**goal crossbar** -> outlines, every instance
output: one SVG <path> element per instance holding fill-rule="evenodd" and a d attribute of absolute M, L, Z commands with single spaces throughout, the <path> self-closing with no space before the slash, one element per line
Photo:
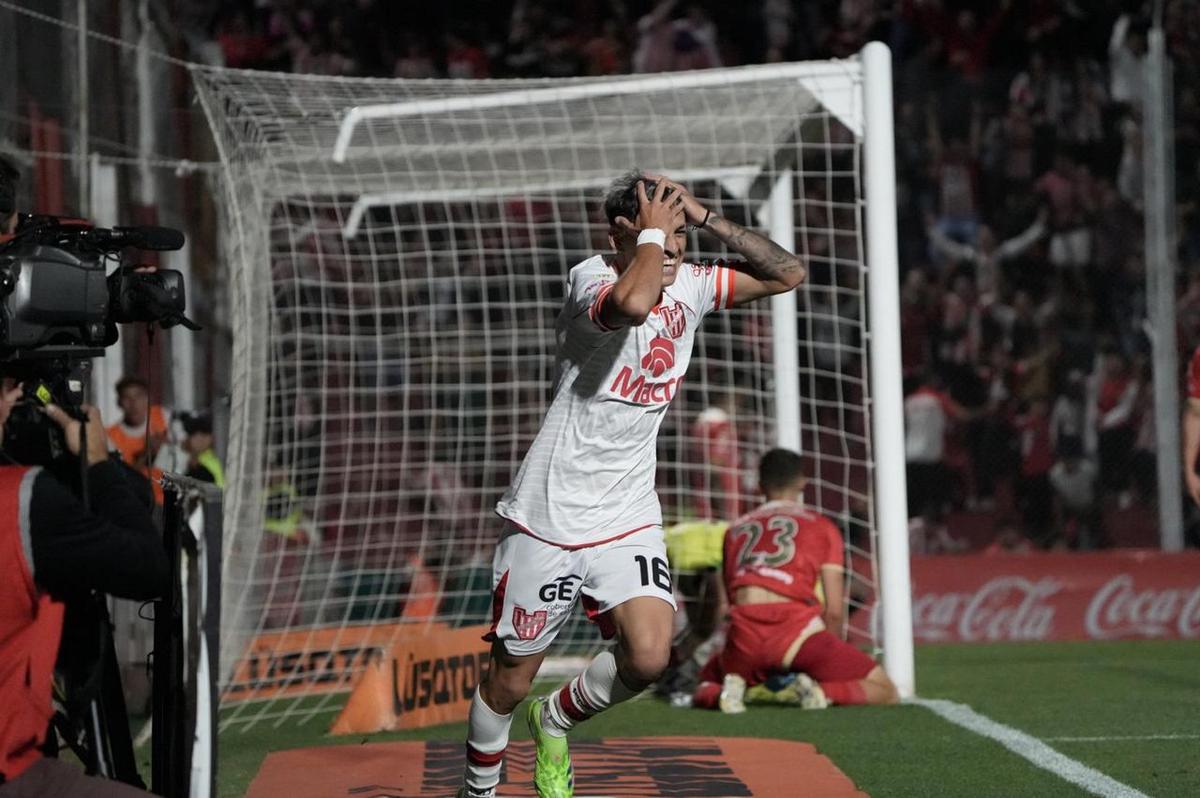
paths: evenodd
<path fill-rule="evenodd" d="M 366 120 L 393 119 L 571 101 L 584 99 L 718 86 L 758 83 L 768 80 L 795 80 L 814 95 L 845 125 L 857 135 L 861 135 L 861 115 L 849 104 L 855 102 L 853 93 L 828 91 L 822 79 L 836 78 L 840 85 L 847 77 L 856 78 L 861 74 L 861 64 L 856 58 L 829 62 L 776 64 L 664 74 L 647 77 L 585 82 L 574 85 L 497 92 L 488 94 L 355 106 L 347 112 L 340 125 L 332 156 L 334 163 L 345 163 L 356 128 Z"/>
<path fill-rule="evenodd" d="M 345 239 L 353 239 L 357 236 L 366 213 L 372 208 L 431 202 L 460 202 L 509 196 L 514 192 L 509 187 L 480 187 L 476 188 L 440 189 L 368 193 L 357 197 L 348 214 L 343 231 Z M 727 190 L 736 186 L 749 185 L 762 170 L 761 166 L 747 166 L 693 170 L 672 170 L 671 179 L 686 181 L 703 180 L 719 180 Z M 524 186 L 521 192 L 527 195 L 572 191 L 583 191 L 603 188 L 611 182 L 611 176 L 591 176 L 582 178 L 551 181 Z M 730 191 L 735 196 L 743 196 L 738 191 Z"/>

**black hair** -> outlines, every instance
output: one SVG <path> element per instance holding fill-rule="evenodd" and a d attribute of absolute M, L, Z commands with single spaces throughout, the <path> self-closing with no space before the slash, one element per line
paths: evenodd
<path fill-rule="evenodd" d="M 184 431 L 189 436 L 199 433 L 212 434 L 213 430 L 212 419 L 210 415 L 206 413 L 181 413 L 177 416 L 180 421 Z"/>
<path fill-rule="evenodd" d="M 16 210 L 16 200 L 17 188 L 20 181 L 19 171 L 6 159 L 0 156 L 0 217 L 7 217 Z"/>
<path fill-rule="evenodd" d="M 144 391 L 148 393 L 148 384 L 141 378 L 133 376 L 124 376 L 116 383 L 115 390 L 119 397 L 127 388 L 134 387 L 139 387 Z"/>
<path fill-rule="evenodd" d="M 794 451 L 780 448 L 776 448 L 765 453 L 760 460 L 759 467 L 759 489 L 765 494 L 791 485 L 801 478 L 806 476 L 805 466 L 803 457 Z"/>
<path fill-rule="evenodd" d="M 604 210 L 609 226 L 615 226 L 617 217 L 624 217 L 632 222 L 637 218 L 639 208 L 637 190 L 638 182 L 644 182 L 647 195 L 652 193 L 656 185 L 655 181 L 646 180 L 641 169 L 633 168 L 621 175 L 611 183 L 606 193 L 604 201 Z"/>

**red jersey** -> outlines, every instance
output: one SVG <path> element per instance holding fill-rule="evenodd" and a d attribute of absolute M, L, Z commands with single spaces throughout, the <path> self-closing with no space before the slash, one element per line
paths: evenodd
<path fill-rule="evenodd" d="M 691 430 L 693 445 L 692 457 L 704 465 L 691 473 L 698 518 L 737 518 L 741 513 L 739 474 L 739 449 L 737 433 L 731 414 L 720 408 L 710 407 L 702 412 L 693 424 Z"/>
<path fill-rule="evenodd" d="M 1187 373 L 1187 399 L 1200 399 L 1200 347 L 1197 347 L 1192 356 L 1189 365 Z"/>
<path fill-rule="evenodd" d="M 1034 416 L 1033 414 L 1017 419 L 1016 427 L 1020 437 L 1020 448 L 1022 457 L 1021 474 L 1026 477 L 1034 477 L 1047 474 L 1053 466 L 1055 461 L 1054 443 L 1051 434 L 1049 418 L 1045 416 Z"/>
<path fill-rule="evenodd" d="M 723 409 L 712 407 L 702 412 L 693 424 L 691 434 L 698 444 L 698 454 L 703 462 L 712 465 L 734 467 L 738 467 L 738 443 L 737 434 L 731 416 Z"/>
<path fill-rule="evenodd" d="M 844 552 L 841 532 L 829 519 L 795 502 L 771 501 L 735 521 L 726 532 L 724 547 L 724 581 L 730 597 L 740 587 L 758 586 L 795 600 L 820 612 L 817 590 L 821 568 L 825 566 L 844 567 Z"/>
<path fill-rule="evenodd" d="M 1121 401 L 1129 387 L 1130 377 L 1123 375 L 1104 379 L 1101 383 L 1097 394 L 1096 405 L 1100 414 L 1104 415 L 1116 408 Z"/>

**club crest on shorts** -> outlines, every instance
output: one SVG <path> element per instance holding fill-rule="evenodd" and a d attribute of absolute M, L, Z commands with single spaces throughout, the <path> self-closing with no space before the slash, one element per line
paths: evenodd
<path fill-rule="evenodd" d="M 548 615 L 546 610 L 535 611 L 531 613 L 527 612 L 522 607 L 514 607 L 512 619 L 513 625 L 519 639 L 524 640 L 533 640 L 540 634 L 547 622 Z"/>

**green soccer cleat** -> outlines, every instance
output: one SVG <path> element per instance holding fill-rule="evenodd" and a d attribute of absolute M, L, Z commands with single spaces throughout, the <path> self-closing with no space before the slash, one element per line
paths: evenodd
<path fill-rule="evenodd" d="M 792 689 L 790 684 L 778 690 L 773 690 L 765 684 L 757 684 L 746 689 L 745 702 L 749 704 L 795 706 L 800 706 L 800 696 Z"/>
<path fill-rule="evenodd" d="M 820 686 L 806 674 L 788 674 L 784 677 L 774 677 L 766 683 L 749 687 L 744 695 L 746 703 L 773 705 L 794 706 L 806 709 L 823 709 L 829 706 L 829 702 Z"/>
<path fill-rule="evenodd" d="M 530 703 L 527 713 L 527 720 L 531 736 L 536 746 L 536 757 L 534 783 L 538 798 L 573 798 L 573 770 L 566 738 L 548 734 L 543 729 L 541 720 L 545 699 L 534 699 Z"/>

